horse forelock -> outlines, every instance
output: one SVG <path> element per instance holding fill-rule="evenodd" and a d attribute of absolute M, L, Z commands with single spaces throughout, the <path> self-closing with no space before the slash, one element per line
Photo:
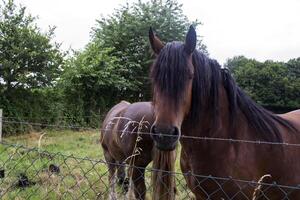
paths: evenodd
<path fill-rule="evenodd" d="M 173 42 L 171 43 L 167 43 L 158 56 L 152 67 L 150 76 L 152 81 L 152 86 L 153 94 L 160 94 L 160 99 L 156 98 L 156 95 L 153 95 L 153 103 L 156 104 L 161 98 L 168 102 L 168 106 L 175 110 L 177 108 L 184 96 L 186 91 L 186 85 L 189 79 L 189 69 L 186 67 L 188 62 L 188 55 L 184 51 L 184 45 L 179 42 Z"/>

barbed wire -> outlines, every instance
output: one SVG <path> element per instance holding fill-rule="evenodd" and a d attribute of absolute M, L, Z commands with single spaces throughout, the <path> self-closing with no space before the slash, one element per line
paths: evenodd
<path fill-rule="evenodd" d="M 66 116 L 54 117 L 52 118 L 59 119 L 77 119 L 77 117 L 84 118 L 100 118 L 105 117 L 106 114 L 93 114 L 95 115 L 79 116 L 69 116 L 71 117 Z M 30 119 L 42 119 L 39 117 L 10 117 L 2 116 L 4 117 L 0 117 L 1 120 L 1 118 L 4 119 L 15 119 L 25 121 L 23 120 Z M 47 119 L 49 118 L 44 118 Z"/>
<path fill-rule="evenodd" d="M 61 125 L 53 124 L 37 123 L 33 122 L 19 121 L 13 120 L 7 121 L 9 120 L 2 120 L 3 124 L 19 124 L 35 126 L 45 127 L 60 128 L 78 129 L 89 130 L 99 130 L 99 128 L 93 127 L 89 127 L 74 125 Z"/>
<path fill-rule="evenodd" d="M 256 144 L 259 145 L 279 145 L 283 146 L 300 147 L 299 143 L 276 142 L 265 141 L 261 140 L 248 140 L 244 139 L 226 138 L 211 137 L 203 136 L 195 136 L 181 135 L 180 138 L 183 139 L 201 140 L 206 141 L 217 141 L 221 142 L 238 143 Z M 103 128 L 89 127 L 73 125 L 62 125 L 50 124 L 38 123 L 22 121 L 14 121 L 2 120 L 3 124 L 7 123 L 8 124 L 23 124 L 28 125 L 45 127 L 58 128 L 80 129 L 82 130 L 101 131 L 112 131 L 112 129 Z M 118 130 L 114 130 L 114 132 L 126 133 L 131 134 L 148 135 L 152 135 L 161 136 L 161 134 L 157 134 L 148 132 L 142 132 Z M 169 134 L 163 134 L 164 137 L 179 137 Z"/>
<path fill-rule="evenodd" d="M 180 138 L 185 139 L 193 139 L 200 140 L 213 141 L 217 141 L 233 143 L 244 143 L 255 144 L 274 145 L 278 145 L 291 146 L 300 147 L 300 145 L 299 143 L 295 143 L 277 142 L 273 142 L 257 140 L 245 140 L 241 139 L 225 138 L 209 137 L 203 136 L 205 137 L 197 136 L 193 136 L 181 135 Z M 158 134 L 146 132 L 135 132 L 125 131 L 127 133 L 135 133 L 141 135 L 151 135 L 167 137 L 179 137 L 177 136 L 176 136 L 168 134 Z M 110 129 L 99 129 L 102 131 L 113 131 Z M 123 133 L 125 132 L 121 130 L 120 131 L 116 130 L 112 130 L 114 131 Z"/>

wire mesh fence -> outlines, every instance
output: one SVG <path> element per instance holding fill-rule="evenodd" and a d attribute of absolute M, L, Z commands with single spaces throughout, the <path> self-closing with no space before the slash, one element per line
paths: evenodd
<path fill-rule="evenodd" d="M 21 145 L 13 144 L 5 141 L 0 143 L 0 199 L 109 199 L 112 188 L 115 184 L 117 199 L 135 199 L 132 185 L 138 180 L 131 180 L 131 184 L 124 181 L 116 181 L 110 184 L 109 179 L 109 171 L 107 165 L 113 163 L 108 163 L 100 158 L 98 159 L 93 159 L 86 157 L 79 157 L 72 155 L 67 155 L 61 152 L 55 153 L 42 150 L 39 148 L 31 148 Z M 178 170 L 174 172 L 162 171 L 167 175 L 172 175 L 175 179 L 175 188 L 168 188 L 175 191 L 175 199 L 189 199 L 194 198 L 193 192 L 201 193 L 203 199 L 273 199 L 294 199 L 293 194 L 300 192 L 300 186 L 289 186 L 277 184 L 270 179 L 269 175 L 265 175 L 259 180 L 242 180 L 231 177 L 219 177 L 208 175 L 194 174 L 191 172 L 183 173 Z M 157 186 L 151 183 L 151 177 L 153 172 L 161 171 L 161 170 L 151 168 L 150 164 L 146 169 L 145 177 L 146 189 L 146 197 L 151 198 L 153 194 L 153 188 Z M 244 142 L 259 145 L 264 145 L 265 143 L 261 141 L 236 140 L 221 138 L 198 138 L 183 136 L 187 139 L 193 139 L 229 142 Z M 33 126 L 39 126 L 42 124 L 16 121 L 5 119 L 2 123 L 21 123 Z M 197 183 L 195 188 L 188 188 L 186 181 L 186 177 L 192 177 L 191 180 Z M 129 168 L 142 169 L 137 166 L 130 166 L 124 163 L 120 163 L 116 166 Z M 47 124 L 45 127 L 67 128 L 74 128 L 74 126 L 63 126 Z M 297 148 L 300 144 L 277 143 L 273 145 L 288 145 Z M 83 127 L 78 127 L 75 128 L 95 130 L 95 128 Z M 276 192 L 276 198 L 271 197 Z M 150 134 L 148 133 L 138 133 L 141 134 Z"/>
<path fill-rule="evenodd" d="M 46 151 L 42 151 L 36 148 L 30 148 L 23 146 L 2 142 L 0 145 L 0 195 L 1 199 L 14 199 L 17 197 L 23 199 L 33 199 L 37 198 L 42 199 L 105 199 L 109 198 L 109 192 L 112 186 L 109 184 L 107 163 L 103 160 L 95 160 L 88 158 L 82 158 L 71 155 L 65 155 L 61 153 L 51 153 Z M 189 195 L 188 190 L 184 184 L 184 179 L 182 174 L 176 176 L 177 189 L 181 194 L 180 196 L 185 199 Z M 118 184 L 116 192 L 119 199 L 128 198 L 129 194 L 127 194 L 126 189 L 129 185 L 115 181 L 114 184 Z M 150 196 L 153 188 L 150 181 L 152 169 L 147 167 L 146 172 L 146 179 L 147 195 Z M 125 164 L 118 164 L 117 167 L 130 167 Z M 139 169 L 139 167 L 134 168 Z"/>

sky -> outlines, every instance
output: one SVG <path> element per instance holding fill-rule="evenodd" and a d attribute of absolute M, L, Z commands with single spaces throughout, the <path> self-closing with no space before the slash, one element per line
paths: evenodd
<path fill-rule="evenodd" d="M 179 0 L 183 5 L 184 14 L 188 16 L 189 20 L 193 20 L 197 19 L 204 24 L 197 28 L 197 33 L 203 37 L 203 43 L 207 46 L 210 57 L 216 59 L 222 64 L 228 59 L 238 55 L 242 55 L 262 61 L 270 59 L 278 61 L 286 61 L 292 58 L 300 57 L 300 0 L 225 0 Z M 28 12 L 34 16 L 38 16 L 37 25 L 46 31 L 48 26 L 56 26 L 55 37 L 56 41 L 62 43 L 62 49 L 66 50 L 70 48 L 78 50 L 83 49 L 85 45 L 89 42 L 91 28 L 96 24 L 96 20 L 103 16 L 107 16 L 113 12 L 116 8 L 130 0 L 47 0 L 17 0 L 15 1 L 27 7 Z"/>

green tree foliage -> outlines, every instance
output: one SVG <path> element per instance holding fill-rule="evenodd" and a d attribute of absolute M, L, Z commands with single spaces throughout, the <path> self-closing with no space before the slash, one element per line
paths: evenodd
<path fill-rule="evenodd" d="M 72 117 L 76 113 L 76 119 L 83 119 L 79 116 L 88 116 L 99 113 L 99 108 L 102 113 L 122 99 L 130 101 L 149 100 L 151 95 L 150 82 L 148 77 L 148 73 L 153 56 L 150 47 L 148 39 L 148 33 L 150 26 L 154 27 L 164 41 L 171 40 L 183 41 L 188 27 L 191 23 L 183 13 L 181 5 L 174 0 L 167 0 L 165 1 L 152 1 L 146 2 L 138 1 L 134 3 L 125 5 L 118 9 L 110 16 L 100 19 L 92 30 L 92 36 L 91 40 L 84 50 L 76 53 L 68 61 L 64 69 L 64 73 L 60 81 L 61 88 L 63 88 L 66 102 L 67 112 L 73 112 Z M 205 47 L 200 41 L 198 45 L 205 52 Z M 199 25 L 197 21 L 192 24 Z M 88 117 L 83 121 L 88 122 Z"/>
<path fill-rule="evenodd" d="M 127 4 L 114 12 L 111 16 L 97 20 L 97 25 L 93 28 L 92 37 L 92 41 L 101 44 L 99 47 L 113 48 L 110 54 L 115 57 L 119 58 L 119 64 L 123 66 L 126 70 L 122 75 L 136 86 L 128 89 L 127 94 L 133 95 L 137 101 L 141 94 L 143 95 L 142 99 L 150 99 L 150 86 L 148 78 L 148 74 L 153 56 L 149 45 L 148 36 L 149 27 L 152 26 L 157 33 L 158 33 L 162 40 L 166 42 L 175 40 L 180 41 L 184 40 L 187 29 L 189 25 L 193 24 L 196 26 L 200 24 L 198 21 L 192 22 L 187 19 L 182 10 L 182 5 L 175 0 L 153 0 L 148 2 L 139 1 L 131 4 Z M 206 48 L 202 43 L 200 37 L 198 47 L 206 53 Z"/>
<path fill-rule="evenodd" d="M 17 7 L 12 0 L 10 0 L 0 7 L 0 58 L 1 72 L 0 76 L 2 80 L 1 83 L 1 88 L 5 90 L 18 87 L 27 88 L 34 88 L 51 85 L 55 79 L 58 77 L 62 60 L 62 55 L 58 48 L 58 44 L 52 44 L 51 41 L 54 29 L 52 27 L 47 33 L 42 33 L 35 23 L 35 18 L 26 14 L 26 8 L 23 6 Z"/>
<path fill-rule="evenodd" d="M 119 100 L 126 95 L 127 88 L 131 88 L 136 87 L 123 76 L 127 69 L 122 65 L 117 57 L 110 55 L 112 48 L 101 48 L 101 52 L 100 50 L 99 43 L 91 42 L 86 47 L 84 51 L 75 53 L 75 55 L 69 59 L 64 68 L 65 72 L 62 76 L 58 86 L 62 88 L 63 90 L 65 112 L 69 116 L 73 116 L 76 121 L 84 119 L 84 116 L 90 116 L 94 114 L 99 114 L 99 109 L 107 108 L 116 103 L 116 100 Z M 88 123 L 90 118 L 85 118 Z"/>
<path fill-rule="evenodd" d="M 58 44 L 52 42 L 54 28 L 49 28 L 51 29 L 44 33 L 35 24 L 36 19 L 26 12 L 26 8 L 21 5 L 17 7 L 13 0 L 9 0 L 0 2 L 0 104 L 4 111 L 5 117 L 14 117 L 18 119 L 29 119 L 38 118 L 42 121 L 45 116 L 45 112 L 49 111 L 55 108 L 53 100 L 57 98 L 50 87 L 54 85 L 60 75 L 62 69 L 63 59 L 63 54 L 60 52 Z M 12 126 L 5 126 L 5 131 L 12 132 L 17 129 L 22 130 L 22 128 L 12 124 Z M 58 113 L 47 114 L 49 119 Z"/>
<path fill-rule="evenodd" d="M 231 70 L 236 80 L 240 87 L 244 89 L 251 97 L 259 103 L 263 105 L 278 107 L 288 107 L 295 108 L 300 107 L 300 58 L 296 59 L 289 60 L 287 63 L 270 61 L 260 62 L 253 59 L 248 59 L 243 56 L 239 56 L 228 60 L 226 66 L 228 68 Z"/>

